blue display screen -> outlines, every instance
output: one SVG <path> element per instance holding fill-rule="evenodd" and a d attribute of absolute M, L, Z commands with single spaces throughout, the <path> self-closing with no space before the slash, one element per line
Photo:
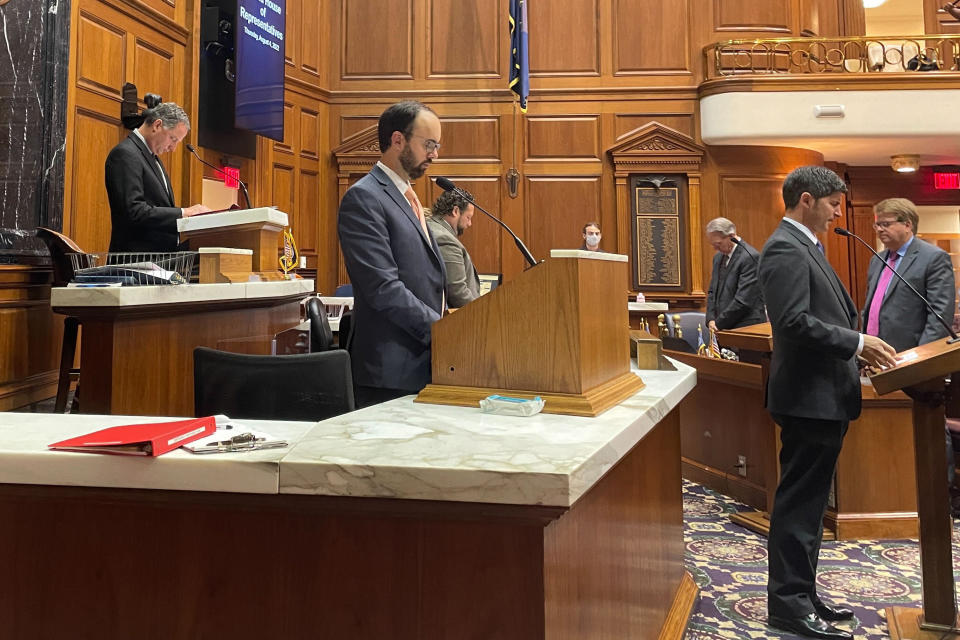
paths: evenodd
<path fill-rule="evenodd" d="M 236 91 L 235 126 L 255 132 L 278 141 L 283 141 L 285 30 L 285 0 L 238 0 L 235 37 L 236 57 Z"/>

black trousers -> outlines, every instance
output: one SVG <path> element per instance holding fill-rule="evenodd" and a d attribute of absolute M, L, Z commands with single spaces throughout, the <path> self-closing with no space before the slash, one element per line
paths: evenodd
<path fill-rule="evenodd" d="M 357 407 L 360 408 L 371 406 L 404 396 L 419 393 L 416 391 L 403 390 L 397 389 L 372 387 L 357 385 L 355 388 Z"/>
<path fill-rule="evenodd" d="M 772 414 L 773 419 L 782 427 L 780 460 L 781 475 L 772 510 L 768 543 L 769 566 L 768 583 L 768 614 L 781 617 L 799 617 L 814 612 L 814 603 L 818 601 L 815 582 L 818 559 L 823 533 L 823 520 L 837 461 L 849 422 L 820 420 Z"/>

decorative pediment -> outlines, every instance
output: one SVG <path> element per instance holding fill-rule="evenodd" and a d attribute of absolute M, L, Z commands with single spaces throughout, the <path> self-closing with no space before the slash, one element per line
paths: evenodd
<path fill-rule="evenodd" d="M 348 138 L 339 146 L 333 149 L 332 153 L 337 164 L 339 176 L 348 176 L 352 174 L 368 172 L 379 159 L 381 155 L 376 124 L 354 134 Z"/>
<path fill-rule="evenodd" d="M 628 173 L 664 170 L 683 171 L 700 171 L 700 166 L 705 150 L 689 136 L 655 121 L 653 121 L 628 133 L 614 146 L 607 150 L 610 155 L 617 173 Z"/>

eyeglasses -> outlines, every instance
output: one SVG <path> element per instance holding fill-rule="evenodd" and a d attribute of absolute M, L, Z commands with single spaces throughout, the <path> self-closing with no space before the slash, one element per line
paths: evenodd
<path fill-rule="evenodd" d="M 873 228 L 876 230 L 889 228 L 892 225 L 898 223 L 902 223 L 902 221 L 896 220 L 891 220 L 889 221 L 877 221 L 873 224 Z"/>
<path fill-rule="evenodd" d="M 423 147 L 427 153 L 439 152 L 442 144 L 435 140 L 426 138 L 422 136 L 412 133 L 410 137 L 420 138 L 424 140 Z"/>

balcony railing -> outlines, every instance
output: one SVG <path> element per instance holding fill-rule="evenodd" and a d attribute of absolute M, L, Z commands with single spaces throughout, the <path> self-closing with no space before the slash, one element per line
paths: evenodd
<path fill-rule="evenodd" d="M 712 44 L 704 48 L 707 79 L 756 74 L 807 74 L 840 73 L 856 74 L 888 72 L 941 71 L 960 71 L 960 35 L 943 35 L 865 37 L 794 38 L 751 40 L 734 40 Z"/>

